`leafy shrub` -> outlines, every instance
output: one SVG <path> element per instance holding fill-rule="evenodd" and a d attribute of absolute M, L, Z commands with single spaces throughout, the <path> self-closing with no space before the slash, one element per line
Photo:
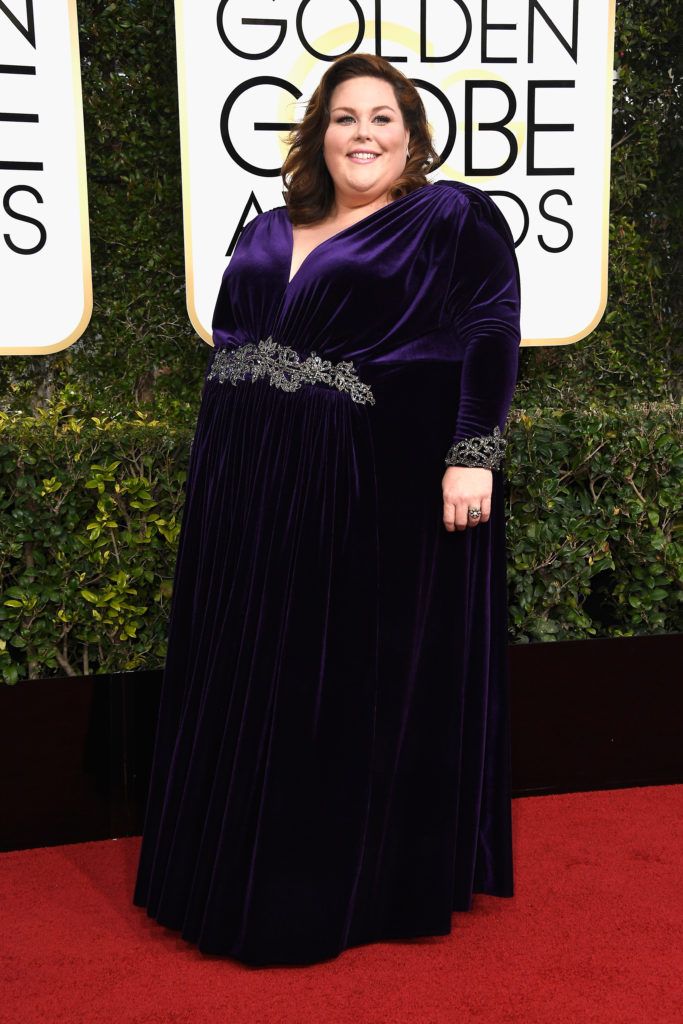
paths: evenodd
<path fill-rule="evenodd" d="M 179 534 L 189 439 L 187 430 L 169 431 L 166 425 L 141 414 L 133 420 L 77 419 L 57 407 L 48 414 L 42 409 L 37 417 L 0 415 L 0 665 L 4 681 L 11 684 L 21 678 L 120 671 L 160 666 L 165 658 L 166 628 L 176 546 Z"/>
<path fill-rule="evenodd" d="M 0 667 L 5 683 L 55 674 L 87 674 L 162 667 L 165 657 L 168 612 L 192 428 L 175 429 L 141 414 L 131 419 L 76 419 L 58 406 L 35 417 L 0 415 Z M 573 413 L 550 411 L 515 413 L 507 428 L 509 629 L 512 642 L 635 635 L 680 630 L 680 584 L 682 543 L 675 531 L 675 517 L 681 506 L 683 457 L 678 440 L 681 417 L 666 404 L 606 412 L 600 407 Z"/>

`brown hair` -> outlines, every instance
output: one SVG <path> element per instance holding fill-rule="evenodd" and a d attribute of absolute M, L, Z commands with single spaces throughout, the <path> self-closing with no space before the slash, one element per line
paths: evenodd
<path fill-rule="evenodd" d="M 332 93 L 336 86 L 347 79 L 358 76 L 369 76 L 384 79 L 392 86 L 405 124 L 410 133 L 408 145 L 410 156 L 402 173 L 387 192 L 391 199 L 396 199 L 428 183 L 426 174 L 438 167 L 439 155 L 433 147 L 425 109 L 418 91 L 410 80 L 385 59 L 370 53 L 340 54 L 325 72 L 309 100 L 303 120 L 289 133 L 287 141 L 290 149 L 280 171 L 287 191 L 284 196 L 290 220 L 294 225 L 315 223 L 328 215 L 334 199 L 334 185 L 323 156 L 323 144 L 330 117 L 329 106 Z"/>

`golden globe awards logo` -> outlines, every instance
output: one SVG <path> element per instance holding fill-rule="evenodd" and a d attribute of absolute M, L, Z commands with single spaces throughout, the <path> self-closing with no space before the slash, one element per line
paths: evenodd
<path fill-rule="evenodd" d="M 302 116 L 306 102 L 331 60 L 345 52 L 374 52 L 397 66 L 419 88 L 443 163 L 431 177 L 468 181 L 489 192 L 507 218 L 516 241 L 524 294 L 522 344 L 567 344 L 586 336 L 601 319 L 607 300 L 610 135 L 615 0 L 509 0 L 495 5 L 466 0 L 306 0 L 294 3 L 257 0 L 176 0 L 176 14 L 188 312 L 197 332 L 210 342 L 210 324 L 219 282 L 243 225 L 257 212 L 283 203 L 280 170 L 286 151 L 285 134 Z"/>
<path fill-rule="evenodd" d="M 61 350 L 74 342 L 84 331 L 92 313 L 92 295 L 79 56 L 75 0 L 0 0 L 0 194 L 2 198 L 2 237 L 0 241 L 0 274 L 3 286 L 2 315 L 0 319 L 0 354 L 36 354 Z"/>

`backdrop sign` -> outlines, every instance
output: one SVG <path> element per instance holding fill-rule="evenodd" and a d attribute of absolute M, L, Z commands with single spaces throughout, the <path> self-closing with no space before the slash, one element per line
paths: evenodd
<path fill-rule="evenodd" d="M 301 119 L 306 103 L 331 59 L 343 52 L 375 52 L 396 65 L 420 89 L 438 151 L 446 160 L 430 177 L 467 181 L 489 192 L 507 218 L 516 241 L 524 290 L 523 345 L 572 343 L 587 335 L 601 319 L 607 300 L 608 221 L 615 0 L 299 0 L 176 0 L 176 12 L 188 311 L 194 327 L 207 342 L 219 281 L 242 226 L 257 212 L 284 203 L 279 169 L 286 153 L 285 132 Z"/>
<path fill-rule="evenodd" d="M 90 251 L 76 0 L 0 0 L 0 193 L 2 197 L 0 255 L 0 276 L 2 283 L 2 314 L 0 318 L 0 354 L 36 354 L 62 350 L 78 339 L 87 326 L 92 310 Z"/>

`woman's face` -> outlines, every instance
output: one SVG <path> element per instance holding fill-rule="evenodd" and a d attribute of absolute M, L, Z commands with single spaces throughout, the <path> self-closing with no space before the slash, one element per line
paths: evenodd
<path fill-rule="evenodd" d="M 324 139 L 323 154 L 328 169 L 333 180 L 337 197 L 352 205 L 358 205 L 358 200 L 369 203 L 385 194 L 405 168 L 409 136 L 392 86 L 385 80 L 368 76 L 358 76 L 342 82 L 333 90 L 330 101 L 330 120 Z M 357 156 L 358 150 L 373 156 Z"/>

